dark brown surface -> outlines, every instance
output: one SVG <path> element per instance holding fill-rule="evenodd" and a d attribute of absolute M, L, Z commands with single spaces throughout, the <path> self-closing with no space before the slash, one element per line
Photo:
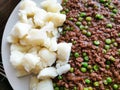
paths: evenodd
<path fill-rule="evenodd" d="M 0 43 L 2 39 L 2 33 L 3 35 L 4 28 L 9 17 L 12 11 L 17 4 L 20 0 L 0 0 Z M 7 79 L 4 77 L 0 75 L 0 90 L 12 90 L 12 89 Z M 2 60 L 0 56 L 0 58 L 0 63 Z"/>

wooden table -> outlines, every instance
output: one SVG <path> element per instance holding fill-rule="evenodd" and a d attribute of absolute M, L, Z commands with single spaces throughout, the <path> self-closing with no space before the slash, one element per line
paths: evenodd
<path fill-rule="evenodd" d="M 4 28 L 9 17 L 11 13 L 20 0 L 0 0 L 0 43 L 2 39 L 2 33 L 3 35 Z M 7 78 L 4 77 L 0 75 L 0 90 L 12 90 L 12 89 L 7 79 Z M 0 62 L 2 62 L 1 57 L 0 58 Z M 0 50 L 1 52 L 1 47 Z"/>

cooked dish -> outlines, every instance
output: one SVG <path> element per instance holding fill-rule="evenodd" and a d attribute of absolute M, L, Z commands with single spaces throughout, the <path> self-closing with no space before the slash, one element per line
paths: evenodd
<path fill-rule="evenodd" d="M 63 8 L 62 12 L 60 13 L 66 14 L 67 18 L 64 24 L 63 25 L 63 30 L 58 41 L 61 42 L 65 41 L 73 44 L 70 58 L 69 63 L 71 66 L 71 68 L 69 72 L 63 75 L 59 76 L 54 79 L 54 86 L 55 90 L 120 90 L 120 1 L 118 0 L 63 0 L 62 4 Z"/>

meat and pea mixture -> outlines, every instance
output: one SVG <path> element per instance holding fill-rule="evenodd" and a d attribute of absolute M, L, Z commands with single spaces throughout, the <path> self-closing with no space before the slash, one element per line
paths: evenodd
<path fill-rule="evenodd" d="M 120 90 L 120 1 L 118 0 L 63 0 L 62 4 L 63 8 L 62 12 L 60 13 L 66 14 L 67 18 L 63 26 L 63 31 L 62 31 L 59 39 L 58 42 L 72 42 L 72 50 L 69 62 L 71 66 L 71 68 L 69 72 L 60 76 L 59 76 L 53 80 L 54 82 L 54 89 L 57 90 Z"/>

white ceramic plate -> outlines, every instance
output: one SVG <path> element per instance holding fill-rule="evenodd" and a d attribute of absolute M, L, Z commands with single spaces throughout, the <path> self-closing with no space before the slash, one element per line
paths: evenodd
<path fill-rule="evenodd" d="M 18 14 L 19 8 L 19 4 L 18 4 L 10 16 L 6 25 L 3 36 L 2 43 L 2 48 L 1 46 L 2 50 L 1 53 L 2 51 L 2 58 L 3 64 L 5 71 L 6 74 L 9 82 L 10 82 L 11 85 L 14 90 L 29 90 L 29 77 L 27 76 L 28 77 L 17 78 L 15 72 L 14 68 L 12 67 L 9 60 L 10 56 L 10 45 L 7 41 L 7 37 L 15 24 L 18 20 Z M 40 4 L 41 1 L 45 1 L 43 0 L 33 0 L 38 4 Z M 61 2 L 61 0 L 57 0 L 60 2 Z"/>

